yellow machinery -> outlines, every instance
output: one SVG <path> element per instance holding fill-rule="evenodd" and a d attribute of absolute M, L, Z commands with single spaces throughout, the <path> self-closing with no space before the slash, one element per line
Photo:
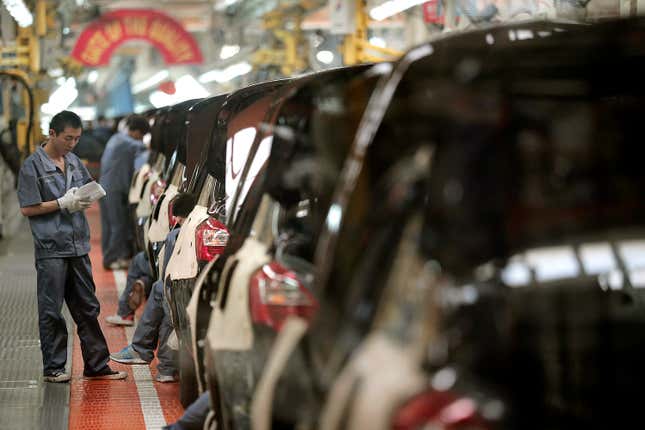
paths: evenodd
<path fill-rule="evenodd" d="M 271 32 L 275 40 L 274 46 L 258 50 L 253 54 L 252 61 L 255 67 L 262 67 L 271 66 L 278 67 L 283 75 L 289 76 L 302 71 L 308 68 L 307 53 L 308 47 L 303 37 L 301 29 L 301 23 L 305 14 L 324 5 L 328 2 L 320 0 L 302 0 L 296 3 L 279 7 L 267 13 L 263 17 L 265 29 Z M 355 29 L 353 33 L 345 36 L 341 49 L 344 64 L 349 65 L 394 60 L 403 54 L 399 51 L 370 44 L 368 40 L 368 16 L 365 5 L 365 0 L 348 0 L 355 2 Z"/>
<path fill-rule="evenodd" d="M 279 67 L 282 74 L 286 76 L 305 70 L 308 66 L 306 51 L 308 47 L 302 35 L 301 22 L 306 13 L 321 6 L 325 3 L 320 0 L 303 0 L 297 3 L 278 7 L 263 16 L 263 27 L 272 33 L 276 43 L 270 48 L 263 48 L 253 53 L 252 62 L 256 67 L 263 67 L 270 66 Z"/>
<path fill-rule="evenodd" d="M 369 63 L 393 60 L 401 56 L 403 53 L 399 51 L 370 44 L 368 40 L 368 21 L 369 19 L 365 4 L 365 0 L 351 0 L 355 2 L 355 29 L 353 33 L 346 35 L 342 44 L 341 49 L 343 57 L 343 61 L 345 65 L 353 65 L 363 63 Z M 382 55 L 379 56 L 371 54 L 370 50 Z"/>
<path fill-rule="evenodd" d="M 18 148 L 22 154 L 27 154 L 33 151 L 36 145 L 42 138 L 39 123 L 39 106 L 46 101 L 47 93 L 37 87 L 37 82 L 46 76 L 41 69 L 41 40 L 47 35 L 48 25 L 47 4 L 45 0 L 37 0 L 35 7 L 35 17 L 34 24 L 25 28 L 18 28 L 15 42 L 8 46 L 3 45 L 0 40 L 0 78 L 8 78 L 21 84 L 22 90 L 20 95 L 26 116 L 18 119 L 16 127 L 17 141 Z M 5 123 L 12 117 L 9 100 L 12 86 L 5 85 L 1 87 L 3 100 Z"/>

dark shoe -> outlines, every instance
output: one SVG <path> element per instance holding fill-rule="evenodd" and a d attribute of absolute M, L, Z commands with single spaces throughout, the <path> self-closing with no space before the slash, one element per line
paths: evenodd
<path fill-rule="evenodd" d="M 84 378 L 90 380 L 121 380 L 126 379 L 128 375 L 127 372 L 121 371 L 115 371 L 111 369 L 95 374 L 88 374 L 84 373 Z"/>
<path fill-rule="evenodd" d="M 48 375 L 45 375 L 43 378 L 44 383 L 45 382 L 60 383 L 67 382 L 71 379 L 70 375 L 62 371 L 58 371 Z"/>
<path fill-rule="evenodd" d="M 132 290 L 128 298 L 128 305 L 132 311 L 135 311 L 142 303 L 145 297 L 145 287 L 144 282 L 138 279 L 133 283 Z"/>

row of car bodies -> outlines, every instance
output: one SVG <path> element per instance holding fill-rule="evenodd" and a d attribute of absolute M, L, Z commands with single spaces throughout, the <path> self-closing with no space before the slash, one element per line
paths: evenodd
<path fill-rule="evenodd" d="M 183 175 L 163 174 L 171 184 L 153 208 L 148 241 L 160 242 L 171 214 L 167 208 L 177 190 L 199 194 L 197 205 L 182 227 L 163 279 L 179 341 L 182 403 L 187 404 L 201 391 L 209 389 L 218 429 L 319 428 L 325 429 L 504 428 L 554 428 L 611 427 L 638 417 L 638 392 L 645 375 L 645 320 L 642 273 L 645 268 L 645 206 L 641 201 L 645 186 L 642 145 L 644 96 L 639 83 L 645 70 L 645 20 L 615 20 L 591 25 L 536 21 L 497 26 L 446 36 L 413 49 L 396 63 L 341 68 L 291 79 L 259 84 L 225 95 L 168 109 L 185 110 L 181 144 L 188 155 Z M 150 232 L 162 213 L 168 215 L 152 241 Z"/>

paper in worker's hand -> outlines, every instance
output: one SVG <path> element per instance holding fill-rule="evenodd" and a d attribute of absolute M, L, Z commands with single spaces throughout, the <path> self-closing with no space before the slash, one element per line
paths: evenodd
<path fill-rule="evenodd" d="M 95 181 L 92 181 L 82 186 L 76 191 L 75 195 L 84 200 L 88 200 L 93 202 L 105 196 L 106 193 L 102 186 Z"/>

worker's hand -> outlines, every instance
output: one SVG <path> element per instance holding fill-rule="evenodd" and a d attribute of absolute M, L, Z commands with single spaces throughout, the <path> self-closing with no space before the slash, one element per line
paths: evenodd
<path fill-rule="evenodd" d="M 76 194 L 78 187 L 73 187 L 68 190 L 64 196 L 58 199 L 58 204 L 61 209 L 66 209 L 70 213 L 72 213 L 89 208 L 93 202 L 91 200 L 82 198 Z"/>
<path fill-rule="evenodd" d="M 75 198 L 75 194 L 78 189 L 77 187 L 71 187 L 61 198 L 57 199 L 58 204 L 61 210 L 65 209 L 69 211 L 71 207 L 74 203 Z"/>
<path fill-rule="evenodd" d="M 70 213 L 73 213 L 79 211 L 84 210 L 90 207 L 92 203 L 93 202 L 89 199 L 80 197 L 76 194 L 75 193 L 73 202 L 70 208 L 68 209 Z"/>
<path fill-rule="evenodd" d="M 92 203 L 90 200 L 75 199 L 70 208 L 68 209 L 70 213 L 73 213 L 79 211 L 84 210 L 90 207 Z"/>

